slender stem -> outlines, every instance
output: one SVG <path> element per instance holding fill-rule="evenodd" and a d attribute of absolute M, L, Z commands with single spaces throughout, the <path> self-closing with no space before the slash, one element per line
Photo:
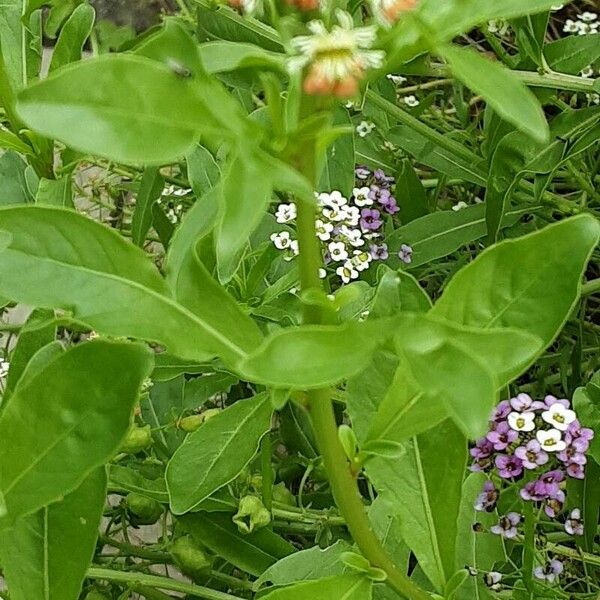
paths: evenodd
<path fill-rule="evenodd" d="M 272 456 L 272 443 L 270 433 L 269 431 L 261 440 L 261 462 L 262 484 L 262 500 L 267 510 L 272 511 L 273 499 L 273 471 L 271 462 Z"/>
<path fill-rule="evenodd" d="M 354 540 L 365 557 L 371 564 L 384 570 L 388 577 L 387 581 L 398 593 L 410 600 L 428 600 L 430 597 L 411 582 L 407 576 L 401 572 L 391 559 L 372 530 L 356 481 L 350 470 L 348 461 L 338 437 L 330 389 L 325 388 L 307 391 L 308 408 L 319 447 L 329 479 L 335 501 Z M 318 271 L 322 261 L 315 228 L 315 207 L 305 202 L 298 202 L 297 229 L 300 253 L 299 260 L 301 286 L 303 291 L 312 290 L 323 290 Z M 304 323 L 320 323 L 322 319 L 322 309 L 318 304 L 307 303 L 304 308 Z M 312 181 L 315 177 L 311 170 L 314 163 L 313 157 L 309 155 L 300 161 L 304 174 Z"/>
<path fill-rule="evenodd" d="M 581 291 L 581 296 L 587 296 L 592 295 L 600 291 L 600 277 L 589 281 L 583 284 Z"/>
<path fill-rule="evenodd" d="M 201 586 L 190 584 L 159 576 L 142 573 L 127 572 L 111 569 L 92 567 L 87 571 L 87 577 L 91 579 L 95 579 L 118 582 L 134 586 L 145 586 L 178 592 L 190 595 L 190 596 L 207 600 L 242 600 L 240 597 Z"/>
<path fill-rule="evenodd" d="M 532 502 L 526 502 L 524 512 L 524 532 L 523 555 L 523 565 L 522 572 L 523 580 L 528 592 L 533 593 L 533 573 L 535 553 L 535 521 L 534 508 Z"/>

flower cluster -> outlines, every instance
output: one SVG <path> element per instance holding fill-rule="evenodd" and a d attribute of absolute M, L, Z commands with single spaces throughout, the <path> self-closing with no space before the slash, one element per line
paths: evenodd
<path fill-rule="evenodd" d="M 471 466 L 471 471 L 483 471 L 507 484 L 520 482 L 520 496 L 523 500 L 534 502 L 543 508 L 548 517 L 555 518 L 561 513 L 566 499 L 564 489 L 567 477 L 583 479 L 586 454 L 594 434 L 592 430 L 581 426 L 569 401 L 549 395 L 542 401 L 533 400 L 528 394 L 522 393 L 515 397 L 499 403 L 492 416 L 488 433 L 476 442 L 470 453 L 474 460 Z M 490 478 L 475 503 L 476 510 L 492 512 L 501 492 Z M 512 513 L 502 517 L 492 532 L 509 538 L 516 536 L 516 527 L 520 519 L 519 515 Z M 580 511 L 573 510 L 565 524 L 565 531 L 577 535 L 582 531 Z"/>
<path fill-rule="evenodd" d="M 192 192 L 191 188 L 179 188 L 171 184 L 163 189 L 161 196 L 157 201 L 157 204 L 163 205 L 166 216 L 171 223 L 175 224 L 179 221 L 183 214 L 183 204 L 177 200 L 186 196 Z"/>
<path fill-rule="evenodd" d="M 336 273 L 344 284 L 359 277 L 360 272 L 367 270 L 375 261 L 385 260 L 389 257 L 388 246 L 383 240 L 384 218 L 389 218 L 400 211 L 392 191 L 395 180 L 380 170 L 372 172 L 365 167 L 356 167 L 356 186 L 349 200 L 336 190 L 329 193 L 321 193 L 316 195 L 318 202 L 318 216 L 315 223 L 317 236 L 322 245 L 325 265 Z M 285 260 L 292 260 L 298 253 L 298 242 L 292 236 L 289 230 L 274 232 L 270 237 L 276 248 L 285 252 Z M 296 204 L 278 204 L 275 216 L 279 224 L 292 224 L 297 217 Z M 409 264 L 412 259 L 412 250 L 409 245 L 403 244 L 399 253 L 400 260 Z M 324 278 L 327 274 L 327 269 L 322 269 L 320 275 Z"/>
<path fill-rule="evenodd" d="M 588 11 L 587 11 L 577 15 L 576 20 L 567 19 L 563 27 L 563 32 L 568 33 L 574 33 L 578 35 L 596 34 L 600 32 L 600 22 L 598 19 L 598 14 Z"/>

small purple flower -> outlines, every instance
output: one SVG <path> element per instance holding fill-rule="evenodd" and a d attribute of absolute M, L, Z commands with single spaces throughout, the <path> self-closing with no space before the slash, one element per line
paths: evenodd
<path fill-rule="evenodd" d="M 512 409 L 509 401 L 503 400 L 498 404 L 494 410 L 491 419 L 497 422 L 505 420 Z"/>
<path fill-rule="evenodd" d="M 389 189 L 379 189 L 378 187 L 378 194 L 376 199 L 378 203 L 382 205 L 383 206 L 385 206 L 393 199 L 395 203 L 395 200 L 393 198 Z"/>
<path fill-rule="evenodd" d="M 382 191 L 380 187 L 380 186 L 373 184 L 370 186 L 370 190 L 367 197 L 374 201 L 378 201 L 379 203 L 379 198 Z"/>
<path fill-rule="evenodd" d="M 522 499 L 529 501 L 534 501 L 539 502 L 544 500 L 544 496 L 538 494 L 536 487 L 537 481 L 531 481 L 526 484 L 520 491 L 520 495 Z"/>
<path fill-rule="evenodd" d="M 391 197 L 390 200 L 384 207 L 385 212 L 392 215 L 395 214 L 400 211 L 400 209 L 397 204 L 395 198 Z"/>
<path fill-rule="evenodd" d="M 498 500 L 499 492 L 492 481 L 488 480 L 484 483 L 483 491 L 479 495 L 474 505 L 475 510 L 480 511 L 492 512 L 494 509 Z"/>
<path fill-rule="evenodd" d="M 412 261 L 413 250 L 412 247 L 406 244 L 402 244 L 398 256 L 403 263 L 410 264 Z"/>
<path fill-rule="evenodd" d="M 510 428 L 506 422 L 499 422 L 494 430 L 489 432 L 486 437 L 493 445 L 495 450 L 501 451 L 506 449 L 511 444 L 518 439 L 518 433 Z"/>
<path fill-rule="evenodd" d="M 554 497 L 547 499 L 544 507 L 544 511 L 546 515 L 550 518 L 556 518 L 563 510 L 566 497 L 564 491 L 558 490 Z"/>
<path fill-rule="evenodd" d="M 384 173 L 384 171 L 380 169 L 376 169 L 373 174 L 376 181 L 380 184 L 387 187 L 395 182 L 394 177 L 388 176 Z"/>
<path fill-rule="evenodd" d="M 575 479 L 584 479 L 585 475 L 584 466 L 576 463 L 571 463 L 566 467 L 567 474 L 571 477 Z"/>
<path fill-rule="evenodd" d="M 471 471 L 476 472 L 486 470 L 491 466 L 491 456 L 494 449 L 492 443 L 485 437 L 478 440 L 473 448 L 470 449 L 470 454 L 475 460 L 470 468 Z"/>
<path fill-rule="evenodd" d="M 590 443 L 594 436 L 594 431 L 588 428 L 583 428 L 577 419 L 570 423 L 565 433 L 565 442 L 570 445 L 578 452 L 582 453 L 586 452 L 589 448 Z"/>
<path fill-rule="evenodd" d="M 361 212 L 360 224 L 362 231 L 371 231 L 379 229 L 383 224 L 383 222 L 380 217 L 380 211 L 376 209 L 363 208 Z"/>
<path fill-rule="evenodd" d="M 515 411 L 521 412 L 528 411 L 532 406 L 534 402 L 532 398 L 528 394 L 524 393 L 520 393 L 515 397 L 510 399 L 510 404 Z"/>
<path fill-rule="evenodd" d="M 490 528 L 491 533 L 501 536 L 508 539 L 514 539 L 517 535 L 517 526 L 521 520 L 521 516 L 515 512 L 511 512 L 500 518 L 498 523 Z"/>
<path fill-rule="evenodd" d="M 565 476 L 564 472 L 556 469 L 547 472 L 540 476 L 536 484 L 536 493 L 548 498 L 557 497 L 560 490 L 560 483 L 564 480 Z"/>
<path fill-rule="evenodd" d="M 370 245 L 370 254 L 374 260 L 386 260 L 389 256 L 388 248 L 387 244 L 383 243 L 378 245 L 374 244 Z"/>
<path fill-rule="evenodd" d="M 548 454 L 541 449 L 541 446 L 537 440 L 533 439 L 528 442 L 525 446 L 521 446 L 516 449 L 514 454 L 521 460 L 525 469 L 535 469 L 539 466 L 547 463 L 549 459 Z"/>
<path fill-rule="evenodd" d="M 584 535 L 584 528 L 580 509 L 574 508 L 570 513 L 568 518 L 565 523 L 564 529 L 569 535 L 580 536 Z"/>
<path fill-rule="evenodd" d="M 371 173 L 369 169 L 367 167 L 363 166 L 357 166 L 355 169 L 355 174 L 358 179 L 363 180 L 367 179 Z"/>
<path fill-rule="evenodd" d="M 560 574 L 563 572 L 563 563 L 557 559 L 553 559 L 543 566 L 539 566 L 534 569 L 534 575 L 537 579 L 551 583 L 555 582 Z"/>
<path fill-rule="evenodd" d="M 554 404 L 558 403 L 562 405 L 566 408 L 570 408 L 570 404 L 569 400 L 565 399 L 557 399 L 555 396 L 551 395 L 547 395 L 544 400 L 544 403 L 543 403 L 546 408 L 549 408 Z"/>
<path fill-rule="evenodd" d="M 521 475 L 523 471 L 523 464 L 520 458 L 514 455 L 505 455 L 501 454 L 501 455 L 496 456 L 495 463 L 499 476 L 505 479 L 509 479 L 517 477 Z"/>
<path fill-rule="evenodd" d="M 569 446 L 564 450 L 557 454 L 558 459 L 567 465 L 574 464 L 582 466 L 586 464 L 587 459 L 584 453 L 578 452 L 574 446 Z"/>

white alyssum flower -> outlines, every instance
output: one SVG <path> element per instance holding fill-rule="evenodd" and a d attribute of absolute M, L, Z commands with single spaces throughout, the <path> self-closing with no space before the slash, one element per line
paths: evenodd
<path fill-rule="evenodd" d="M 335 273 L 338 274 L 344 283 L 349 283 L 352 279 L 358 279 L 359 273 L 354 267 L 350 261 L 347 261 L 344 265 L 337 268 Z"/>
<path fill-rule="evenodd" d="M 8 373 L 10 365 L 10 363 L 4 359 L 0 359 L 0 379 L 2 379 L 6 377 Z"/>
<path fill-rule="evenodd" d="M 340 208 L 347 204 L 347 199 L 342 195 L 340 191 L 335 190 L 330 193 L 320 193 L 318 196 L 319 203 L 323 206 L 326 206 L 332 208 Z"/>
<path fill-rule="evenodd" d="M 538 430 L 536 433 L 536 437 L 542 448 L 547 452 L 560 452 L 566 449 L 566 444 L 562 437 L 561 431 L 557 429 L 553 428 L 549 430 Z"/>
<path fill-rule="evenodd" d="M 509 29 L 509 23 L 505 21 L 501 20 L 489 20 L 488 23 L 488 31 L 491 33 L 495 33 L 501 36 L 505 35 Z"/>
<path fill-rule="evenodd" d="M 467 203 L 463 201 L 459 201 L 459 202 L 452 206 L 452 210 L 456 212 L 463 209 L 468 207 Z"/>
<path fill-rule="evenodd" d="M 328 246 L 330 256 L 333 261 L 338 262 L 346 261 L 348 257 L 348 253 L 345 244 L 342 242 L 331 242 Z"/>
<path fill-rule="evenodd" d="M 385 56 L 384 51 L 371 49 L 377 37 L 376 27 L 371 26 L 355 28 L 350 14 L 338 9 L 336 13 L 338 23 L 329 32 L 321 20 L 311 21 L 307 26 L 312 35 L 300 36 L 292 39 L 291 46 L 298 54 L 288 59 L 288 68 L 291 73 L 296 73 L 306 68 L 307 72 L 304 82 L 304 92 L 313 95 L 333 95 L 345 98 L 354 96 L 358 91 L 358 85 L 368 69 L 381 67 Z"/>
<path fill-rule="evenodd" d="M 331 223 L 325 222 L 320 219 L 316 219 L 315 225 L 317 236 L 321 241 L 327 241 L 331 239 L 331 235 L 334 227 Z"/>
<path fill-rule="evenodd" d="M 359 247 L 364 245 L 365 243 L 360 229 L 354 229 L 344 225 L 340 228 L 340 234 L 348 243 L 354 247 Z"/>
<path fill-rule="evenodd" d="M 389 74 L 385 76 L 396 85 L 399 86 L 406 82 L 407 78 L 402 76 L 402 75 L 393 74 Z"/>
<path fill-rule="evenodd" d="M 370 134 L 375 128 L 375 124 L 371 122 L 366 121 L 362 120 L 356 128 L 356 131 L 359 137 L 363 138 Z"/>
<path fill-rule="evenodd" d="M 592 104 L 599 105 L 600 103 L 600 94 L 596 93 L 588 93 L 587 95 L 586 93 L 586 97 L 588 104 Z"/>
<path fill-rule="evenodd" d="M 580 73 L 580 76 L 584 78 L 592 78 L 594 75 L 594 71 L 591 65 L 589 65 L 583 69 Z"/>
<path fill-rule="evenodd" d="M 517 431 L 529 432 L 535 429 L 535 413 L 531 412 L 518 412 L 514 411 L 509 414 L 507 418 L 509 426 L 514 430 Z"/>
<path fill-rule="evenodd" d="M 297 211 L 296 204 L 292 202 L 288 204 L 279 204 L 275 215 L 277 222 L 282 224 L 287 223 L 295 219 L 297 215 Z"/>
<path fill-rule="evenodd" d="M 365 270 L 369 268 L 372 258 L 370 252 L 356 250 L 353 252 L 353 256 L 350 262 L 354 267 L 354 268 L 360 272 Z"/>
<path fill-rule="evenodd" d="M 411 107 L 415 107 L 419 105 L 420 103 L 416 96 L 412 95 L 408 95 L 403 98 L 404 103 L 408 106 Z"/>
<path fill-rule="evenodd" d="M 343 210 L 343 207 L 337 208 L 339 207 L 333 207 L 325 206 L 322 210 L 322 215 L 329 220 L 335 222 L 340 222 L 344 220 L 345 216 L 345 210 Z"/>
<path fill-rule="evenodd" d="M 598 14 L 590 11 L 586 11 L 581 14 L 578 17 L 580 20 L 586 23 L 590 23 L 597 20 L 598 18 Z"/>
<path fill-rule="evenodd" d="M 327 271 L 323 268 L 319 268 L 319 276 L 322 280 L 323 279 L 327 277 Z"/>
<path fill-rule="evenodd" d="M 566 408 L 561 403 L 555 403 L 547 410 L 542 413 L 542 419 L 560 431 L 566 431 L 570 423 L 572 423 L 576 418 L 576 414 L 573 410 Z"/>
<path fill-rule="evenodd" d="M 291 239 L 290 232 L 286 231 L 282 231 L 275 233 L 271 234 L 270 238 L 274 245 L 277 249 L 282 250 L 290 248 L 292 240 Z"/>
<path fill-rule="evenodd" d="M 369 197 L 370 187 L 363 187 L 359 188 L 355 187 L 353 190 L 353 196 L 355 204 L 359 207 L 369 206 L 373 204 L 373 200 Z"/>
<path fill-rule="evenodd" d="M 358 208 L 354 206 L 345 206 L 340 209 L 343 216 L 342 220 L 346 222 L 349 226 L 354 226 L 358 225 L 360 218 L 360 212 Z"/>

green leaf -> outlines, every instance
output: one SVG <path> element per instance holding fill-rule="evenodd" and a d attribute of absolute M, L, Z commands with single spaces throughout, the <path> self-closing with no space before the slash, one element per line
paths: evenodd
<path fill-rule="evenodd" d="M 0 488 L 5 504 L 4 527 L 14 524 L 18 517 L 29 514 L 77 488 L 89 472 L 106 462 L 118 448 L 129 428 L 133 406 L 137 399 L 140 385 L 151 369 L 151 354 L 141 345 L 108 342 L 99 340 L 74 347 L 53 361 L 14 392 L 10 402 L 0 417 L 0 433 L 4 442 L 0 448 Z"/>
<path fill-rule="evenodd" d="M 447 62 L 454 76 L 478 94 L 482 96 L 486 101 L 502 118 L 511 123 L 518 129 L 528 134 L 540 142 L 546 142 L 549 137 L 548 125 L 541 107 L 533 93 L 504 67 L 497 63 L 484 58 L 473 50 L 456 46 L 446 46 L 437 50 Z"/>
<path fill-rule="evenodd" d="M 496 512 L 483 512 L 474 510 L 474 505 L 478 496 L 482 491 L 487 477 L 482 473 L 473 473 L 468 476 L 463 485 L 457 532 L 455 569 L 472 568 L 477 570 L 478 576 L 468 578 L 456 592 L 456 600 L 490 600 L 494 597 L 485 584 L 481 574 L 493 570 L 494 564 L 505 560 L 506 556 L 503 542 L 501 537 L 489 533 L 489 528 L 497 522 L 498 516 Z M 474 531 L 473 527 L 474 523 L 481 523 L 484 531 Z"/>
<path fill-rule="evenodd" d="M 461 488 L 467 461 L 467 448 L 465 438 L 451 421 L 447 420 L 407 444 L 407 452 L 399 458 L 383 460 L 378 458 L 366 464 L 367 474 L 399 520 L 403 539 L 416 556 L 420 566 L 436 589 L 441 591 L 454 572 L 457 526 L 461 497 Z"/>
<path fill-rule="evenodd" d="M 73 199 L 73 194 L 71 177 L 68 175 L 59 179 L 51 179 L 41 178 L 39 184 L 35 200 L 36 204 L 41 205 L 68 208 L 74 208 Z"/>
<path fill-rule="evenodd" d="M 256 453 L 260 439 L 270 428 L 272 410 L 268 394 L 260 394 L 251 399 L 239 401 L 204 423 L 198 430 L 189 435 L 167 464 L 166 477 L 172 511 L 176 514 L 182 514 L 195 508 L 217 490 L 235 479 Z"/>
<path fill-rule="evenodd" d="M 193 191 L 197 199 L 201 198 L 210 190 L 217 185 L 221 175 L 220 168 L 212 154 L 205 148 L 198 144 L 186 157 L 188 176 L 189 181 Z"/>
<path fill-rule="evenodd" d="M 574 408 L 577 413 L 580 423 L 584 426 L 590 428 L 595 432 L 595 436 L 590 443 L 589 454 L 600 466 L 600 376 L 597 372 L 590 382 L 584 387 L 576 389 L 573 399 Z"/>
<path fill-rule="evenodd" d="M 138 471 L 131 465 L 126 467 L 115 464 L 109 464 L 109 491 L 130 493 L 129 492 L 139 493 L 162 503 L 168 503 L 168 494 L 164 477 L 161 476 L 155 479 L 150 479 Z"/>
<path fill-rule="evenodd" d="M 0 186 L 2 193 L 0 200 L 0 206 L 15 204 L 24 204 L 34 201 L 30 193 L 29 193 L 25 175 L 26 165 L 22 158 L 15 152 L 9 150 L 0 157 Z"/>
<path fill-rule="evenodd" d="M 86 41 L 92 30 L 95 17 L 95 9 L 87 3 L 83 3 L 76 7 L 63 26 L 53 51 L 52 58 L 49 69 L 52 71 L 67 64 L 81 60 L 82 51 Z"/>
<path fill-rule="evenodd" d="M 594 217 L 581 215 L 560 222 L 518 239 L 505 241 L 485 251 L 455 275 L 431 311 L 431 315 L 471 327 L 486 328 L 512 327 L 523 330 L 541 338 L 545 347 L 550 344 L 569 316 L 579 296 L 582 274 L 589 258 L 598 241 L 600 227 Z"/>
<path fill-rule="evenodd" d="M 136 199 L 136 203 L 131 222 L 132 238 L 133 243 L 139 246 L 143 246 L 148 232 L 152 224 L 152 205 L 159 199 L 164 188 L 164 180 L 157 167 L 147 167 L 144 171 Z"/>
<path fill-rule="evenodd" d="M 202 62 L 207 72 L 212 74 L 229 72 L 241 69 L 256 68 L 285 72 L 285 55 L 267 50 L 252 44 L 238 42 L 220 41 L 215 41 L 202 44 L 198 47 Z"/>
<path fill-rule="evenodd" d="M 16 151 L 23 154 L 29 155 L 33 154 L 33 148 L 23 141 L 16 135 L 10 131 L 4 129 L 0 129 L 0 147 Z"/>
<path fill-rule="evenodd" d="M 328 146 L 319 185 L 319 190 L 326 191 L 339 190 L 346 198 L 351 196 L 355 181 L 354 166 L 354 158 L 355 154 L 354 139 L 352 132 L 352 122 L 346 109 L 340 108 L 335 113 L 332 126 L 345 126 L 349 128 L 349 132 L 336 138 L 334 142 Z"/>
<path fill-rule="evenodd" d="M 341 600 L 370 600 L 372 596 L 372 582 L 363 576 L 348 574 L 295 584 L 266 594 L 263 600 L 330 600 L 334 598 Z"/>
<path fill-rule="evenodd" d="M 181 516 L 178 520 L 197 542 L 201 544 L 239 569 L 257 577 L 279 560 L 295 552 L 295 548 L 281 537 L 269 529 L 263 528 L 248 534 L 241 534 L 238 529 L 233 523 L 229 514 L 206 513 L 203 512 Z"/>
<path fill-rule="evenodd" d="M 339 540 L 334 544 L 324 549 L 317 546 L 294 553 L 280 560 L 263 572 L 253 585 L 254 589 L 258 590 L 266 583 L 278 586 L 287 585 L 301 581 L 312 580 L 339 575 L 344 572 L 344 564 L 341 560 L 342 555 L 346 552 L 350 551 L 352 547 L 345 540 Z"/>
<path fill-rule="evenodd" d="M 211 315 L 197 316 L 174 301 L 164 280 L 142 251 L 126 241 L 116 232 L 72 211 L 38 207 L 0 209 L 0 229 L 10 236 L 9 246 L 0 252 L 0 291 L 11 299 L 33 306 L 65 309 L 74 319 L 108 335 L 133 337 L 159 342 L 177 356 L 201 362 L 217 355 L 234 360 L 256 347 L 257 339 L 248 339 L 235 322 L 224 322 L 220 316 L 211 322 Z M 201 302 L 210 303 L 212 298 L 207 288 Z M 37 232 L 34 239 L 28 233 L 33 229 Z"/>
<path fill-rule="evenodd" d="M 593 33 L 588 35 L 572 35 L 549 43 L 544 46 L 544 55 L 549 66 L 555 71 L 562 73 L 577 75 L 588 66 L 594 64 L 600 57 L 600 46 Z"/>
<path fill-rule="evenodd" d="M 75 490 L 68 494 L 60 501 L 45 507 L 35 513 L 19 518 L 13 528 L 0 531 L 0 543 L 3 571 L 13 600 L 78 600 L 84 578 L 93 556 L 106 497 L 106 472 L 104 466 L 92 471 Z"/>
<path fill-rule="evenodd" d="M 21 21 L 23 14 L 23 0 L 6 0 L 3 4 L 0 13 L 0 45 L 2 49 L 2 58 L 8 79 L 8 83 L 13 93 L 27 85 L 27 59 L 31 51 L 28 46 L 32 38 L 31 34 Z"/>
<path fill-rule="evenodd" d="M 250 380 L 276 387 L 304 389 L 320 387 L 338 382 L 361 371 L 369 357 L 384 337 L 390 334 L 381 320 L 364 323 L 350 322 L 337 326 L 313 325 L 286 328 L 275 332 L 265 339 L 263 343 L 237 366 L 237 371 Z"/>
<path fill-rule="evenodd" d="M 425 190 L 410 161 L 406 159 L 402 161 L 400 170 L 396 178 L 395 194 L 399 200 L 399 205 L 401 209 L 402 221 L 406 224 L 418 218 L 428 214 L 428 199 Z"/>

